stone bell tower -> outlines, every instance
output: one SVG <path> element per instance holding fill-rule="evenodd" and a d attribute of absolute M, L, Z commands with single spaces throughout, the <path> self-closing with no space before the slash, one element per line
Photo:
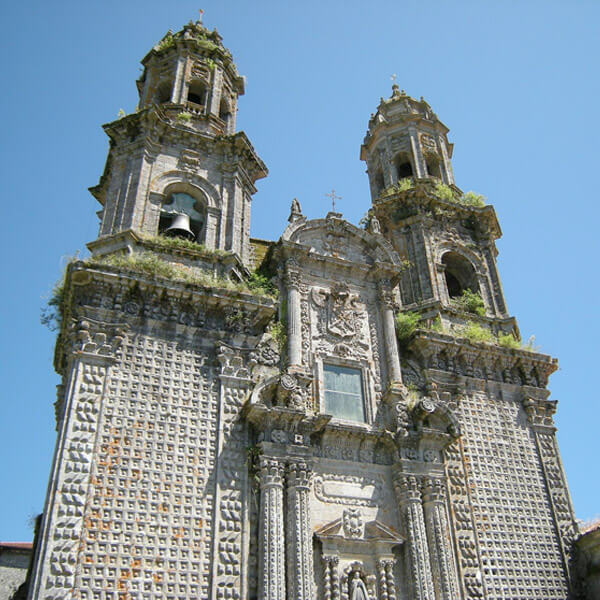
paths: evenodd
<path fill-rule="evenodd" d="M 250 259 L 250 208 L 255 181 L 268 173 L 244 133 L 235 131 L 238 96 L 244 94 L 244 79 L 238 74 L 230 52 L 223 46 L 218 32 L 209 31 L 198 23 L 191 23 L 175 34 L 170 32 L 142 59 L 143 73 L 137 83 L 140 98 L 137 111 L 104 126 L 110 141 L 110 149 L 105 169 L 99 184 L 90 190 L 102 206 L 99 242 L 92 249 L 97 254 L 115 248 L 106 239 L 127 230 L 138 236 L 153 237 L 168 228 L 176 215 L 186 214 L 190 238 L 211 250 L 233 251 L 246 266 Z"/>

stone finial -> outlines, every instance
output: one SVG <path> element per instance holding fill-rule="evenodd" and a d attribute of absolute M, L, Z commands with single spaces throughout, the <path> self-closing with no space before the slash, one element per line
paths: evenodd
<path fill-rule="evenodd" d="M 288 222 L 294 222 L 298 220 L 304 218 L 302 213 L 300 204 L 297 198 L 293 198 L 291 205 L 290 214 L 288 218 Z"/>

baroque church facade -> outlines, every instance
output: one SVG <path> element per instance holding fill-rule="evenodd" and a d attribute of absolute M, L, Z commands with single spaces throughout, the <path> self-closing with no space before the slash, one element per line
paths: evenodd
<path fill-rule="evenodd" d="M 168 33 L 142 60 L 138 111 L 103 126 L 111 143 L 103 176 L 91 192 L 101 205 L 99 238 L 89 244 L 91 259 L 70 263 L 65 279 L 54 367 L 63 378 L 56 399 L 57 443 L 28 596 L 37 600 L 81 599 L 346 600 L 566 599 L 570 593 L 570 547 L 577 529 L 556 442 L 553 416 L 556 406 L 545 387 L 557 361 L 521 345 L 516 320 L 508 313 L 496 264 L 496 240 L 501 234 L 493 207 L 466 197 L 454 183 L 448 130 L 425 101 L 411 98 L 396 87 L 371 116 L 361 150 L 373 198 L 366 227 L 353 226 L 335 212 L 309 221 L 294 200 L 286 229 L 275 243 L 250 239 L 250 207 L 256 181 L 268 173 L 244 132 L 236 132 L 235 114 L 244 83 L 218 33 L 192 22 L 175 34 Z"/>

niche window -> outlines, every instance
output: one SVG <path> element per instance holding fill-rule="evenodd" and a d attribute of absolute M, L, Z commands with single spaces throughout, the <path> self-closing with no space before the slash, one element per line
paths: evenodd
<path fill-rule="evenodd" d="M 206 217 L 205 209 L 200 201 L 186 193 L 181 192 L 171 194 L 168 199 L 163 205 L 161 211 L 159 225 L 159 233 L 166 236 L 183 238 L 200 243 L 202 239 Z"/>
<path fill-rule="evenodd" d="M 433 155 L 428 155 L 426 159 L 427 171 L 429 176 L 441 179 L 441 175 L 440 162 L 437 156 Z"/>
<path fill-rule="evenodd" d="M 476 294 L 479 290 L 479 287 L 476 272 L 471 262 L 462 256 L 454 252 L 447 252 L 442 258 L 442 264 L 446 267 L 444 271 L 448 294 L 451 299 L 460 297 L 467 288 Z"/>
<path fill-rule="evenodd" d="M 395 162 L 397 172 L 398 180 L 409 177 L 413 177 L 413 170 L 411 162 L 409 157 L 407 153 L 402 152 L 397 155 Z"/>
<path fill-rule="evenodd" d="M 323 364 L 324 400 L 324 412 L 338 418 L 352 421 L 365 422 L 365 413 L 362 370 L 358 369 L 330 364 Z"/>
<path fill-rule="evenodd" d="M 223 97 L 220 102 L 219 115 L 220 119 L 225 122 L 225 123 L 228 128 L 231 115 L 231 111 L 227 102 Z"/>
<path fill-rule="evenodd" d="M 167 80 L 168 81 L 162 81 L 159 85 L 155 97 L 155 102 L 159 104 L 169 102 L 171 101 L 172 82 Z"/>

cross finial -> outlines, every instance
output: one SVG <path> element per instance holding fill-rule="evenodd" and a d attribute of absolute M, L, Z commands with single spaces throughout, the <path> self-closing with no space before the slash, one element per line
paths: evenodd
<path fill-rule="evenodd" d="M 395 73 L 393 74 L 392 74 L 390 78 L 394 85 L 395 83 L 396 85 L 397 74 Z"/>
<path fill-rule="evenodd" d="M 335 212 L 335 201 L 340 199 L 341 201 L 342 197 L 336 195 L 335 190 L 334 191 L 333 187 L 331 192 L 325 194 L 327 197 L 331 198 L 332 204 L 332 212 Z"/>

